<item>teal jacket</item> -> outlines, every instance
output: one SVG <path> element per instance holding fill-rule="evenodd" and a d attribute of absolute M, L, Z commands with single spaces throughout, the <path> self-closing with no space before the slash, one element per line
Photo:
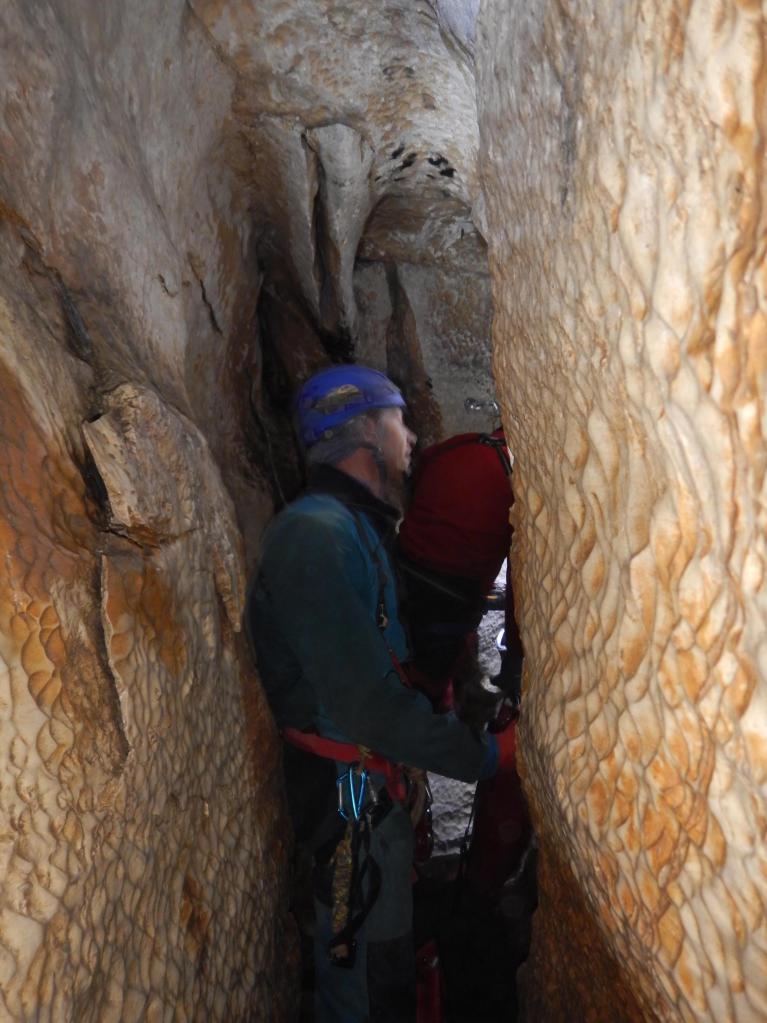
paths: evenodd
<path fill-rule="evenodd" d="M 496 746 L 450 715 L 435 715 L 426 697 L 402 685 L 390 654 L 403 661 L 408 657 L 405 636 L 398 617 L 394 574 L 386 547 L 397 513 L 347 474 L 323 466 L 309 491 L 280 513 L 266 532 L 260 564 L 250 587 L 246 610 L 246 627 L 254 647 L 262 681 L 278 725 L 315 729 L 326 737 L 363 745 L 395 761 L 467 781 L 493 773 L 497 756 Z M 382 631 L 376 620 L 383 609 L 386 623 Z"/>

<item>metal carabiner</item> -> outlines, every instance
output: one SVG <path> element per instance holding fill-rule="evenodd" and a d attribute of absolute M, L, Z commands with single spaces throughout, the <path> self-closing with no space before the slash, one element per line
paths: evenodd
<path fill-rule="evenodd" d="M 348 777 L 349 773 L 348 771 L 343 774 L 338 776 L 337 783 L 338 813 L 344 820 L 348 820 L 348 815 L 345 810 L 344 806 L 343 787 L 344 780 Z"/>
<path fill-rule="evenodd" d="M 364 768 L 358 772 L 351 768 L 337 778 L 338 804 L 338 813 L 345 820 L 349 820 L 349 814 L 346 809 L 344 794 L 344 783 L 348 781 L 349 806 L 355 821 L 359 821 L 363 809 L 367 787 L 368 773 Z M 359 785 L 355 785 L 355 778 L 359 778 Z"/>
<path fill-rule="evenodd" d="M 364 803 L 367 780 L 368 774 L 364 767 L 359 773 L 352 771 L 349 772 L 349 787 L 352 812 L 356 821 L 359 821 Z M 355 793 L 355 777 L 359 779 L 359 787 Z"/>

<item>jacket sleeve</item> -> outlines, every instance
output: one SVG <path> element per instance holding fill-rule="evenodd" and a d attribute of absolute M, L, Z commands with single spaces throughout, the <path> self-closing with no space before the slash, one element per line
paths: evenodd
<path fill-rule="evenodd" d="M 437 715 L 415 692 L 404 687 L 396 673 L 385 642 L 371 616 L 360 583 L 367 571 L 365 557 L 354 534 L 320 518 L 308 515 L 274 538 L 262 563 L 262 571 L 277 618 L 289 626 L 289 641 L 324 711 L 337 727 L 353 741 L 366 746 L 396 761 L 469 782 L 486 773 L 493 752 L 486 737 L 478 735 L 452 715 Z"/>

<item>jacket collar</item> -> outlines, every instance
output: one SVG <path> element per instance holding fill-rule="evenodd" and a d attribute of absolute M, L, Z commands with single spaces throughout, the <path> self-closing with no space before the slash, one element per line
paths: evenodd
<path fill-rule="evenodd" d="M 397 508 L 375 496 L 369 488 L 348 474 L 332 466 L 323 464 L 313 467 L 310 471 L 307 488 L 309 492 L 330 494 L 349 508 L 366 514 L 383 540 L 388 540 L 394 535 L 401 513 Z"/>

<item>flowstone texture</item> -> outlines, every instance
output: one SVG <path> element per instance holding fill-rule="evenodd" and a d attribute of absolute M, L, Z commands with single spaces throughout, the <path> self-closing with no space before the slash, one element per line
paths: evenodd
<path fill-rule="evenodd" d="M 273 966 L 288 936 L 280 920 L 285 829 L 275 780 L 278 755 L 276 736 L 262 701 L 251 704 L 248 724 L 244 715 L 242 651 L 236 635 L 242 596 L 242 562 L 230 501 L 199 433 L 155 398 L 139 408 L 136 392 L 114 396 L 115 413 L 126 399 L 139 414 L 106 431 L 100 419 L 85 430 L 108 493 L 111 513 L 127 539 L 98 531 L 98 514 L 81 475 L 86 453 L 70 451 L 58 425 L 63 409 L 2 367 L 2 409 L 4 578 L 0 630 L 4 670 L 2 787 L 3 908 L 0 912 L 2 1015 L 11 1020 L 89 1021 L 274 1018 L 284 1000 Z M 23 325 L 2 305 L 2 341 L 23 354 L 28 343 Z M 201 492 L 185 470 L 190 450 L 206 484 Z M 265 1013 L 253 1009 L 253 991 L 259 991 L 273 1007 Z M 259 736 L 259 754 L 251 755 L 246 728 Z M 66 377 L 58 377 L 59 392 L 67 396 Z M 136 457 L 127 461 L 119 441 Z"/>
<path fill-rule="evenodd" d="M 522 761 L 544 859 L 542 909 L 536 918 L 528 990 L 529 1019 L 558 1018 L 555 1006 L 567 1003 L 569 1018 L 758 1021 L 767 1017 L 767 740 L 767 556 L 764 401 L 767 378 L 767 304 L 765 264 L 765 12 L 761 4 L 728 2 L 531 3 L 485 0 L 477 40 L 481 146 L 495 311 L 495 363 L 515 465 L 515 586 L 527 659 L 520 738 Z M 557 889 L 571 877 L 582 895 L 580 912 L 558 914 Z M 598 921 L 602 944 L 580 940 L 590 915 Z M 617 975 L 636 1000 L 614 996 Z"/>
<path fill-rule="evenodd" d="M 0 121 L 0 541 L 0 863 L 0 1018 L 38 1023 L 287 1020 L 293 1010 L 296 949 L 287 914 L 288 831 L 282 802 L 277 736 L 239 631 L 245 575 L 243 532 L 253 548 L 271 510 L 264 469 L 246 451 L 251 427 L 248 388 L 259 338 L 253 326 L 260 282 L 247 214 L 247 191 L 236 170 L 237 142 L 225 133 L 235 83 L 183 2 L 105 5 L 44 2 L 3 4 Z"/>
<path fill-rule="evenodd" d="M 0 7 L 0 432 L 2 436 L 0 632 L 2 726 L 0 859 L 4 867 L 0 927 L 0 1017 L 60 1023 L 120 1020 L 283 1021 L 292 1015 L 297 963 L 287 915 L 288 844 L 274 730 L 239 629 L 244 580 L 269 517 L 301 484 L 289 413 L 292 390 L 314 369 L 361 353 L 399 376 L 424 443 L 454 427 L 466 387 L 489 396 L 489 286 L 484 243 L 473 214 L 480 197 L 471 15 L 455 3 L 174 0 L 97 4 L 89 0 L 11 0 Z M 454 356 L 461 380 L 453 391 L 446 364 Z"/>

